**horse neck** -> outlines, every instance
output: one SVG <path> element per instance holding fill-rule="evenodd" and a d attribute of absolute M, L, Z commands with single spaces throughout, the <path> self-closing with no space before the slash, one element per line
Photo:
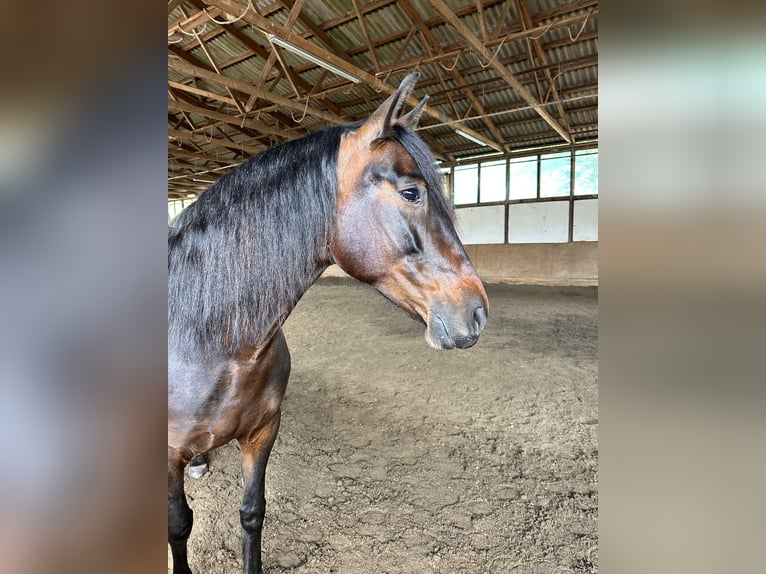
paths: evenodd
<path fill-rule="evenodd" d="M 320 221 L 311 217 L 306 222 L 296 219 L 278 217 L 268 219 L 272 224 L 276 219 L 281 225 L 276 228 L 267 225 L 257 231 L 256 242 L 270 244 L 270 253 L 259 253 L 253 267 L 257 274 L 255 295 L 258 302 L 257 311 L 261 316 L 260 324 L 273 326 L 267 332 L 280 327 L 309 288 L 313 285 L 332 262 L 329 245 L 329 241 L 334 219 L 327 218 Z M 303 190 L 295 190 L 295 194 L 307 192 Z M 311 207 L 303 205 L 304 210 Z"/>
<path fill-rule="evenodd" d="M 266 157 L 240 168 L 210 189 L 180 215 L 169 234 L 169 337 L 176 348 L 208 356 L 230 356 L 242 349 L 262 346 L 280 328 L 302 296 L 332 262 L 328 244 L 334 228 L 336 200 L 333 184 L 327 184 L 329 159 L 309 165 L 304 154 L 281 164 L 281 174 L 273 166 L 272 158 Z"/>

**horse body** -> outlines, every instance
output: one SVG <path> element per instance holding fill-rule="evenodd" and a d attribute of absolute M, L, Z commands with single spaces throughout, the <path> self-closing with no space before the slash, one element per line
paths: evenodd
<path fill-rule="evenodd" d="M 426 100 L 405 116 L 398 115 L 418 75 L 412 73 L 367 122 L 327 130 L 264 152 L 222 178 L 177 218 L 169 228 L 168 527 L 175 574 L 189 574 L 186 545 L 192 525 L 192 513 L 184 496 L 183 470 L 192 458 L 237 438 L 243 450 L 244 493 L 240 513 L 243 534 L 244 573 L 261 573 L 261 532 L 265 511 L 264 480 L 266 464 L 279 428 L 281 404 L 290 372 L 290 356 L 281 326 L 304 293 L 330 264 L 336 263 L 352 276 L 369 284 L 426 326 L 426 341 L 436 349 L 465 348 L 475 344 L 487 318 L 487 296 L 455 232 L 451 208 L 442 196 L 440 180 L 426 146 L 412 131 Z"/>
<path fill-rule="evenodd" d="M 171 355 L 169 359 L 168 432 L 169 518 L 169 539 L 174 561 L 174 574 L 190 573 L 185 545 L 192 527 L 192 512 L 185 500 L 183 485 L 183 469 L 193 457 L 223 445 L 236 438 L 242 447 L 244 488 L 245 493 L 240 511 L 243 534 L 243 553 L 246 572 L 261 573 L 261 531 L 265 509 L 264 486 L 266 463 L 279 428 L 280 410 L 290 371 L 290 356 L 281 328 L 262 348 L 244 350 L 234 357 L 222 358 L 212 364 L 188 361 Z"/>
<path fill-rule="evenodd" d="M 281 328 L 262 348 L 243 350 L 237 357 L 224 358 L 212 365 L 205 363 L 189 363 L 176 357 L 169 357 L 168 432 L 168 447 L 177 451 L 188 461 L 195 456 L 218 447 L 261 427 L 279 411 L 290 369 L 290 355 Z"/>

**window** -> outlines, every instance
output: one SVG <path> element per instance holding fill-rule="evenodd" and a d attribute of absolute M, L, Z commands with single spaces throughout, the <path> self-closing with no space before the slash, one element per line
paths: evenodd
<path fill-rule="evenodd" d="M 172 220 L 175 217 L 186 207 L 192 203 L 197 199 L 195 198 L 191 199 L 177 200 L 168 200 L 168 221 Z"/>
<path fill-rule="evenodd" d="M 571 152 L 563 152 L 561 153 L 549 154 L 541 156 L 540 171 L 540 197 L 562 197 L 570 195 Z"/>
<path fill-rule="evenodd" d="M 450 190 L 452 189 L 451 184 L 451 174 L 449 169 L 442 169 L 440 170 L 442 182 L 442 189 L 449 202 L 450 200 Z"/>
<path fill-rule="evenodd" d="M 480 200 L 482 203 L 504 201 L 506 196 L 506 160 L 482 163 L 480 166 Z"/>
<path fill-rule="evenodd" d="M 592 149 L 590 150 L 581 150 L 576 152 L 575 157 L 574 195 L 593 195 L 598 194 L 598 149 Z"/>
<path fill-rule="evenodd" d="M 183 200 L 173 200 L 168 202 L 168 221 L 172 220 L 176 215 L 182 211 L 183 207 Z"/>
<path fill-rule="evenodd" d="M 537 197 L 537 156 L 530 157 L 514 158 L 510 160 L 509 199 L 532 199 Z"/>
<path fill-rule="evenodd" d="M 566 243 L 572 241 L 598 241 L 598 148 L 573 150 L 560 145 L 546 149 L 528 150 L 529 155 L 519 155 L 505 159 L 487 159 L 482 163 L 478 157 L 475 164 L 465 164 L 454 167 L 452 185 L 458 232 L 462 240 L 468 244 Z"/>
<path fill-rule="evenodd" d="M 453 200 L 456 205 L 478 203 L 478 170 L 477 165 L 460 166 L 454 168 L 454 193 Z"/>

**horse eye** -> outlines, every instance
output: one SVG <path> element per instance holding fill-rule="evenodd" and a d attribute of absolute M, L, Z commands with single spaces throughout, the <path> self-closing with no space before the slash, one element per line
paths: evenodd
<path fill-rule="evenodd" d="M 410 203 L 416 203 L 420 198 L 420 191 L 416 188 L 406 188 L 408 189 L 401 190 L 400 193 L 404 200 Z"/>

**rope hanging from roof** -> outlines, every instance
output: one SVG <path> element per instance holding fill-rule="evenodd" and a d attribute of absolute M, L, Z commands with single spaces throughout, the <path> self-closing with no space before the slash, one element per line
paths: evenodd
<path fill-rule="evenodd" d="M 233 24 L 240 21 L 247 13 L 251 9 L 255 10 L 252 4 L 252 0 L 248 0 L 248 4 L 245 9 L 241 15 L 231 20 L 220 22 L 216 20 L 208 13 L 207 8 L 203 10 L 206 16 L 213 22 L 217 24 L 222 25 Z"/>
<path fill-rule="evenodd" d="M 306 97 L 306 105 L 305 105 L 303 113 L 300 119 L 296 119 L 294 115 L 292 110 L 290 110 L 290 114 L 294 122 L 298 123 L 299 125 L 305 119 L 310 99 L 310 95 Z"/>
<path fill-rule="evenodd" d="M 571 41 L 576 42 L 582 34 L 587 23 L 593 11 L 591 9 L 587 15 L 579 31 L 575 37 L 573 38 L 571 34 L 570 28 L 567 26 L 567 31 Z"/>
<path fill-rule="evenodd" d="M 216 20 L 208 11 L 208 8 L 203 9 L 202 11 L 209 20 L 209 21 L 222 26 L 236 23 L 243 19 L 249 10 L 255 11 L 252 0 L 248 0 L 247 5 L 241 15 L 230 20 L 220 21 Z M 205 22 L 202 26 L 201 30 L 192 29 L 190 32 L 185 31 L 180 25 L 176 25 L 173 30 L 173 35 L 177 32 L 187 36 L 196 37 L 206 32 L 209 22 Z M 172 40 L 168 39 L 168 44 L 177 44 L 182 42 L 184 38 L 180 38 L 177 40 Z"/>
<path fill-rule="evenodd" d="M 462 54 L 462 50 L 457 52 L 459 53 L 458 54 L 455 60 L 455 61 L 451 67 L 444 66 L 440 61 L 439 65 L 445 70 L 450 72 L 454 70 L 456 67 L 458 63 L 459 59 Z"/>

